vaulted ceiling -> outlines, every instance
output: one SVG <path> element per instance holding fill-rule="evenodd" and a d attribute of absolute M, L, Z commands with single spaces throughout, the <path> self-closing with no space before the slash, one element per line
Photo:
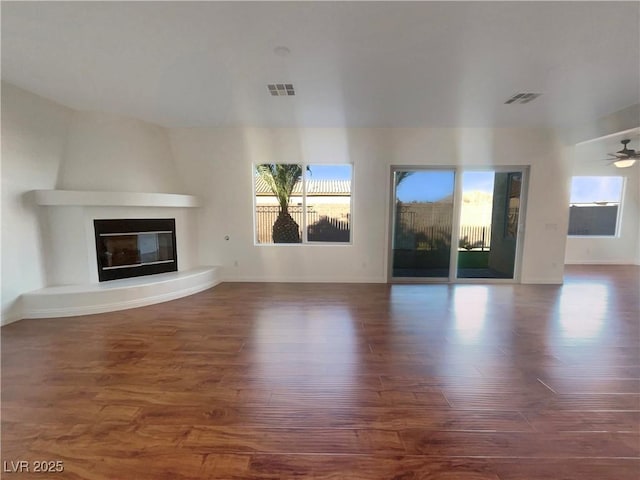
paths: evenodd
<path fill-rule="evenodd" d="M 2 79 L 76 109 L 103 111 L 128 115 L 168 126 L 484 126 L 576 126 L 640 102 L 640 2 L 83 2 L 2 2 Z M 522 105 L 504 105 L 505 100 L 519 92 L 543 93 L 536 101 Z M 270 96 L 268 83 L 292 83 L 296 96 Z M 288 52 L 274 51 L 279 46 L 287 47 Z"/>

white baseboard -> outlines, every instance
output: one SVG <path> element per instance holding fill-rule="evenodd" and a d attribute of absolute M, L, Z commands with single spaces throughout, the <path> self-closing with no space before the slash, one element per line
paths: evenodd
<path fill-rule="evenodd" d="M 21 320 L 21 315 L 17 314 L 13 314 L 9 315 L 4 315 L 0 320 L 0 326 L 3 326 L 8 325 L 17 321 Z"/>
<path fill-rule="evenodd" d="M 563 279 L 538 278 L 532 277 L 534 278 L 526 278 L 521 280 L 521 284 L 530 285 L 563 285 Z"/>
<path fill-rule="evenodd" d="M 371 277 L 334 277 L 330 278 L 322 277 L 288 277 L 290 276 L 277 277 L 237 276 L 239 277 L 228 277 L 224 279 L 224 282 L 235 283 L 247 282 L 256 283 L 366 283 L 373 284 L 383 283 L 387 283 L 387 278 Z"/>
<path fill-rule="evenodd" d="M 584 261 L 577 261 L 565 262 L 565 265 L 634 265 L 634 263 L 629 261 L 620 260 L 616 261 L 616 260 L 611 261 L 591 260 Z"/>

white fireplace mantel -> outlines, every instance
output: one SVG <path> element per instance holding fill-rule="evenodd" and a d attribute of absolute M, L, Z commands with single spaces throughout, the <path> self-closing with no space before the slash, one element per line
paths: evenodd
<path fill-rule="evenodd" d="M 113 311 L 156 303 L 182 297 L 211 287 L 220 282 L 218 267 L 198 265 L 197 228 L 197 207 L 201 206 L 198 198 L 190 195 L 158 193 L 94 191 L 48 190 L 35 190 L 30 192 L 31 201 L 43 208 L 41 219 L 42 225 L 43 249 L 47 279 L 45 288 L 24 294 L 22 299 L 24 316 L 28 318 L 42 318 L 80 315 Z M 176 231 L 178 271 L 128 279 L 99 282 L 97 268 L 94 219 L 116 219 L 139 218 L 175 218 Z"/>
<path fill-rule="evenodd" d="M 192 195 L 159 193 L 123 192 L 101 191 L 44 190 L 34 190 L 35 203 L 42 206 L 99 206 L 160 207 L 193 208 L 201 206 L 198 197 Z"/>

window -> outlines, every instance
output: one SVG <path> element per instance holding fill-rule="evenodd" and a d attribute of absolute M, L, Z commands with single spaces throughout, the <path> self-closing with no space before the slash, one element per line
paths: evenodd
<path fill-rule="evenodd" d="M 572 178 L 570 205 L 570 213 L 568 234 L 572 236 L 616 236 L 623 189 L 623 177 L 617 176 L 577 176 Z"/>
<path fill-rule="evenodd" d="M 256 244 L 349 243 L 351 239 L 351 195 L 352 165 L 262 164 L 254 167 L 255 238 Z"/>

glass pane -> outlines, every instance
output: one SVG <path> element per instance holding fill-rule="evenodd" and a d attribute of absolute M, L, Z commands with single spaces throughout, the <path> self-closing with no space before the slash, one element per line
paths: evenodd
<path fill-rule="evenodd" d="M 513 278 L 514 272 L 519 217 L 522 172 L 496 173 L 492 171 L 467 171 L 462 174 L 462 196 L 458 252 L 458 263 L 457 278 Z"/>
<path fill-rule="evenodd" d="M 453 211 L 454 171 L 426 171 L 394 171 L 395 193 L 395 203 L 393 241 L 392 277 L 435 277 L 448 278 L 449 272 Z"/>
<path fill-rule="evenodd" d="M 577 176 L 572 178 L 572 182 L 570 202 L 572 205 L 577 204 L 600 203 L 619 203 L 621 198 L 623 179 L 621 176 Z"/>
<path fill-rule="evenodd" d="M 578 236 L 615 236 L 618 216 L 622 193 L 623 177 L 607 176 L 579 176 L 572 178 L 572 183 L 570 203 L 570 213 L 568 234 Z"/>
<path fill-rule="evenodd" d="M 137 242 L 139 236 L 135 235 L 120 235 L 116 236 L 101 237 L 104 246 L 103 259 L 103 265 L 108 268 L 115 267 L 138 264 L 140 263 L 140 253 Z"/>
<path fill-rule="evenodd" d="M 352 169 L 351 165 L 310 165 L 305 174 L 306 181 L 307 237 L 308 242 L 350 242 L 351 206 L 351 187 Z"/>
<path fill-rule="evenodd" d="M 173 261 L 173 236 L 171 232 L 139 232 L 135 233 L 122 235 L 114 234 L 104 234 L 100 236 L 100 253 L 102 260 L 102 265 L 104 269 L 112 269 L 135 265 L 142 265 L 161 262 L 166 262 Z"/>
<path fill-rule="evenodd" d="M 302 243 L 302 186 L 301 182 L 303 169 L 301 165 L 295 164 L 264 164 L 256 166 L 255 177 L 255 215 L 256 243 L 265 244 Z"/>
<path fill-rule="evenodd" d="M 173 248 L 172 235 L 169 231 L 169 233 L 141 233 L 138 238 L 138 246 L 142 263 L 144 263 L 171 260 Z"/>

